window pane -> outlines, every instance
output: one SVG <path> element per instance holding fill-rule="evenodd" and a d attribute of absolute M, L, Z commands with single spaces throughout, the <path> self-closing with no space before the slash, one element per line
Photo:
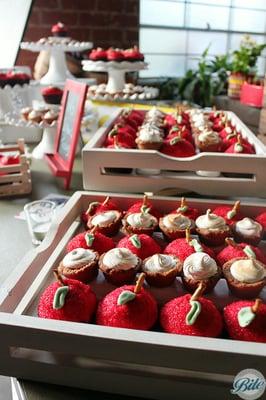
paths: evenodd
<path fill-rule="evenodd" d="M 230 0 L 190 0 L 187 2 L 192 3 L 203 3 L 213 5 L 219 5 L 230 6 Z"/>
<path fill-rule="evenodd" d="M 190 31 L 188 34 L 188 53 L 197 54 L 201 54 L 210 44 L 209 54 L 218 54 L 225 53 L 226 51 L 227 34 L 221 33 L 198 32 L 194 32 Z"/>
<path fill-rule="evenodd" d="M 221 29 L 226 30 L 228 29 L 229 13 L 229 8 L 225 7 L 218 7 L 199 5 L 194 5 L 190 4 L 192 5 L 188 5 L 188 11 L 187 26 L 192 27 L 207 29 L 207 28 L 212 29 Z"/>
<path fill-rule="evenodd" d="M 263 57 L 259 57 L 257 65 L 258 69 L 258 75 L 260 76 L 264 76 L 265 74 L 265 58 Z"/>
<path fill-rule="evenodd" d="M 163 1 L 153 0 L 142 0 L 140 3 L 140 23 L 143 24 L 161 25 L 166 26 L 184 26 L 184 3 L 179 3 L 171 1 L 167 1 L 161 0 Z"/>
<path fill-rule="evenodd" d="M 145 58 L 149 64 L 149 69 L 147 70 L 141 71 L 140 75 L 141 77 L 168 76 L 172 77 L 179 76 L 183 76 L 185 72 L 185 56 L 151 55 L 147 55 Z"/>
<path fill-rule="evenodd" d="M 141 50 L 145 53 L 175 53 L 173 54 L 181 53 L 185 53 L 186 38 L 187 32 L 185 31 L 161 29 L 140 28 L 140 46 Z"/>
<path fill-rule="evenodd" d="M 265 25 L 265 13 L 260 11 L 249 10 L 239 9 L 233 9 L 232 12 L 232 30 L 247 32 L 259 32 L 264 33 Z"/>
<path fill-rule="evenodd" d="M 233 3 L 234 6 L 242 8 L 242 7 L 246 8 L 255 9 L 262 9 L 266 10 L 266 4 L 265 0 L 234 0 Z"/>

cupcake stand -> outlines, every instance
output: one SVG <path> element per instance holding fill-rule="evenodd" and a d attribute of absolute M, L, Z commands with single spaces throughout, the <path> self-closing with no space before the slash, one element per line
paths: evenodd
<path fill-rule="evenodd" d="M 125 92 L 126 85 L 125 76 L 126 72 L 136 72 L 148 68 L 148 64 L 142 61 L 135 62 L 121 61 L 123 62 L 107 61 L 99 61 L 83 60 L 82 62 L 84 71 L 95 72 L 108 72 L 108 80 L 107 85 L 95 85 L 95 94 L 90 93 L 90 87 L 88 92 L 90 100 L 122 100 L 129 99 L 133 100 L 140 99 L 144 100 L 156 98 L 158 95 L 158 89 L 150 87 L 136 87 L 136 92 L 131 95 Z"/>
<path fill-rule="evenodd" d="M 93 43 L 89 42 L 81 42 L 69 40 L 65 38 L 55 40 L 55 38 L 48 39 L 46 41 L 30 42 L 21 42 L 21 49 L 28 50 L 33 52 L 48 51 L 50 52 L 50 59 L 48 72 L 41 78 L 40 83 L 43 84 L 62 84 L 68 78 L 76 79 L 69 71 L 66 64 L 65 52 L 82 52 L 91 48 Z"/>

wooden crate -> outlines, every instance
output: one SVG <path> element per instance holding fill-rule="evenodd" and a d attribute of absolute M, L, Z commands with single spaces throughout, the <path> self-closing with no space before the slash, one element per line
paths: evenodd
<path fill-rule="evenodd" d="M 227 112 L 228 118 L 232 120 L 246 138 L 254 145 L 257 154 L 232 154 L 208 152 L 203 152 L 187 158 L 174 158 L 153 150 L 123 149 L 107 149 L 102 147 L 107 133 L 111 130 L 120 115 L 121 111 L 116 111 L 110 120 L 100 128 L 91 140 L 87 143 L 82 152 L 83 158 L 83 185 L 85 190 L 97 190 L 138 193 L 147 192 L 159 193 L 172 188 L 175 193 L 195 192 L 201 195 L 228 196 L 242 196 L 265 197 L 266 193 L 265 177 L 266 163 L 266 147 L 242 122 L 233 112 Z M 221 172 L 221 176 L 199 176 L 197 171 Z M 133 172 L 121 173 L 121 169 L 130 170 Z"/>
<path fill-rule="evenodd" d="M 0 166 L 0 197 L 8 196 L 23 195 L 28 194 L 32 191 L 31 175 L 30 171 L 29 164 L 25 155 L 25 147 L 23 138 L 18 140 L 16 145 L 7 145 L 0 148 L 0 153 L 13 152 L 19 152 L 20 163 L 12 165 L 6 166 Z"/>
<path fill-rule="evenodd" d="M 266 371 L 265 357 L 266 353 L 266 344 L 188 336 L 106 327 L 89 324 L 41 319 L 36 317 L 36 309 L 40 293 L 53 279 L 53 271 L 63 256 L 67 242 L 80 230 L 80 214 L 86 210 L 89 202 L 103 200 L 107 194 L 94 192 L 76 192 L 68 202 L 52 226 L 44 241 L 35 251 L 28 254 L 1 288 L 0 295 L 0 374 L 15 377 L 128 395 L 163 400 L 172 400 L 187 398 L 196 398 L 200 390 L 200 398 L 222 400 L 231 398 L 230 391 L 235 375 L 244 368 L 255 368 L 265 375 Z M 165 197 L 154 197 L 152 201 L 159 211 L 170 212 L 181 199 Z M 124 210 L 142 197 L 135 195 L 124 195 L 108 193 L 118 204 Z M 231 202 L 208 200 L 189 199 L 190 205 L 199 208 L 202 212 L 219 204 L 233 204 Z M 248 204 L 242 203 L 242 210 L 245 215 L 252 217 L 266 209 L 264 205 L 257 203 Z M 171 287 L 157 290 L 153 292 L 159 302 L 163 296 L 173 297 L 181 295 L 181 284 L 178 289 Z M 229 301 L 227 288 L 221 280 L 213 294 L 217 302 Z M 113 286 L 107 286 L 103 279 L 92 282 L 92 286 L 99 299 L 105 290 L 112 290 Z M 266 300 L 265 288 L 260 298 Z"/>

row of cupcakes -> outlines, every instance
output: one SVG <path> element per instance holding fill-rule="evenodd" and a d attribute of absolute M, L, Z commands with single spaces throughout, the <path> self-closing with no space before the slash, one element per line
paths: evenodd
<path fill-rule="evenodd" d="M 57 281 L 48 286 L 40 297 L 38 308 L 38 317 L 43 318 L 80 322 L 92 322 L 95 314 L 95 323 L 104 326 L 132 329 L 149 330 L 153 328 L 158 321 L 163 331 L 168 333 L 195 336 L 210 337 L 220 337 L 226 331 L 231 339 L 266 343 L 266 306 L 259 298 L 255 300 L 233 302 L 225 307 L 222 314 L 213 302 L 203 296 L 204 284 L 200 284 L 192 295 L 188 294 L 168 301 L 159 311 L 156 299 L 148 290 L 143 288 L 145 273 L 139 275 L 136 285 L 124 285 L 112 291 L 102 298 L 98 304 L 95 294 L 90 286 L 75 280 L 67 279 L 56 273 Z"/>
<path fill-rule="evenodd" d="M 112 61 L 119 62 L 126 61 L 133 62 L 144 61 L 144 56 L 139 50 L 137 46 L 133 46 L 132 48 L 124 49 L 115 48 L 111 47 L 107 49 L 104 49 L 100 47 L 91 50 L 89 54 L 89 59 L 92 61 Z"/>

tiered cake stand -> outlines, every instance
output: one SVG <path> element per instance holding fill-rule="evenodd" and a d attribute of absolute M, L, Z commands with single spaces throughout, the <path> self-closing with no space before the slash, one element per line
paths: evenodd
<path fill-rule="evenodd" d="M 66 64 L 65 52 L 82 52 L 91 48 L 93 43 L 89 42 L 80 42 L 65 38 L 49 38 L 47 39 L 42 39 L 37 42 L 22 42 L 20 46 L 21 49 L 28 50 L 34 52 L 49 51 L 50 53 L 49 69 L 45 76 L 42 77 L 40 81 L 43 84 L 59 84 L 63 82 L 68 78 L 74 78 L 69 71 Z"/>
<path fill-rule="evenodd" d="M 115 98 L 119 98 L 124 99 L 124 90 L 126 82 L 125 79 L 125 74 L 128 72 L 136 72 L 148 68 L 148 64 L 143 61 L 132 62 L 126 61 L 117 62 L 113 61 L 102 61 L 82 60 L 83 70 L 91 72 L 108 72 L 108 81 L 105 89 L 106 93 L 100 94 L 94 98 L 99 100 L 102 96 L 103 101 L 111 99 L 107 96 L 117 96 Z M 141 98 L 148 98 L 150 99 L 156 97 L 159 93 L 153 88 L 145 87 L 144 94 Z M 134 97 L 137 98 L 138 94 Z"/>

